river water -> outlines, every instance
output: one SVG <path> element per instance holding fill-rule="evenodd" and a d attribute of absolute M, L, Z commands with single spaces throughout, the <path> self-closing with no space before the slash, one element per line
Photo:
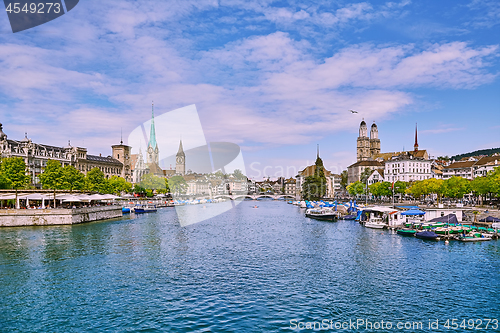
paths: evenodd
<path fill-rule="evenodd" d="M 225 213 L 197 224 L 180 227 L 175 208 L 162 208 L 157 213 L 74 226 L 0 228 L 0 331 L 45 332 L 115 331 L 174 332 L 280 332 L 312 331 L 375 332 L 465 332 L 464 323 L 495 333 L 493 320 L 486 329 L 487 318 L 500 320 L 500 241 L 478 243 L 434 242 L 396 235 L 386 231 L 367 229 L 353 221 L 323 222 L 305 218 L 302 209 L 277 201 L 259 201 L 254 209 L 255 201 L 245 201 Z M 203 215 L 203 205 L 177 208 Z"/>

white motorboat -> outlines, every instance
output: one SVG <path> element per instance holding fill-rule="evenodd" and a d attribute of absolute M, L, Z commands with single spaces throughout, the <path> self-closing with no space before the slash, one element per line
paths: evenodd
<path fill-rule="evenodd" d="M 383 222 L 383 218 L 371 217 L 365 224 L 364 226 L 368 228 L 377 229 L 382 229 L 388 226 L 387 225 L 387 224 Z"/>
<path fill-rule="evenodd" d="M 305 211 L 305 216 L 311 218 L 318 220 L 329 221 L 337 221 L 339 217 L 339 212 L 326 208 L 310 208 Z"/>

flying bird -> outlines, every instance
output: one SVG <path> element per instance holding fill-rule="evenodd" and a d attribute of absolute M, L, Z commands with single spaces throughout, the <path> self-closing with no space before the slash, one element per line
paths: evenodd
<path fill-rule="evenodd" d="M 354 114 L 355 113 L 359 113 L 357 111 L 353 110 L 349 110 L 350 112 Z"/>

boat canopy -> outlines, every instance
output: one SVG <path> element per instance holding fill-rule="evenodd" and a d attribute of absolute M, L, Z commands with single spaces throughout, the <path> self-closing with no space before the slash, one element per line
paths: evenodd
<path fill-rule="evenodd" d="M 432 219 L 428 222 L 444 222 L 451 223 L 455 224 L 458 223 L 458 220 L 455 214 L 449 214 L 444 216 L 433 218 L 435 219 Z"/>
<path fill-rule="evenodd" d="M 410 209 L 410 210 L 402 212 L 401 215 L 407 215 L 411 216 L 424 215 L 425 213 L 426 212 L 416 209 Z"/>
<path fill-rule="evenodd" d="M 491 216 L 489 216 L 483 219 L 480 219 L 479 222 L 500 222 L 500 218 L 498 218 Z"/>
<path fill-rule="evenodd" d="M 397 208 L 399 208 L 411 210 L 419 210 L 419 207 L 417 206 L 397 206 Z"/>
<path fill-rule="evenodd" d="M 362 211 L 373 211 L 389 213 L 393 212 L 397 212 L 397 210 L 393 208 L 389 207 L 379 206 L 376 206 L 372 207 L 367 207 L 362 209 Z"/>

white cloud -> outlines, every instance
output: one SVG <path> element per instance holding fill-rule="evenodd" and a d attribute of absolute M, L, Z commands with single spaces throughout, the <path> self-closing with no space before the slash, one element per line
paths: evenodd
<path fill-rule="evenodd" d="M 462 127 L 457 127 L 451 124 L 448 125 L 441 125 L 437 128 L 432 129 L 420 130 L 418 131 L 422 134 L 440 134 L 458 131 L 462 131 L 466 129 Z"/>
<path fill-rule="evenodd" d="M 197 22 L 183 21 L 193 12 L 228 6 L 226 2 L 182 2 L 174 6 L 153 1 L 143 1 L 139 12 L 136 3 L 109 1 L 102 5 L 106 10 L 92 14 L 90 2 L 80 4 L 74 22 L 64 21 L 63 28 L 53 36 L 38 36 L 42 42 L 35 43 L 28 34 L 18 39 L 2 36 L 8 43 L 0 44 L 0 86 L 4 94 L 9 94 L 18 115 L 29 118 L 36 125 L 32 135 L 56 137 L 64 145 L 68 136 L 85 137 L 90 149 L 105 151 L 123 126 L 124 133 L 150 117 L 150 102 L 154 100 L 158 114 L 191 104 L 196 104 L 208 139 L 234 142 L 242 144 L 284 145 L 308 142 L 333 132 L 357 128 L 361 119 L 382 121 L 413 103 L 413 95 L 407 90 L 414 87 L 471 88 L 493 81 L 496 75 L 487 71 L 490 59 L 498 55 L 498 46 L 475 47 L 462 42 L 446 42 L 423 46 L 409 45 L 379 45 L 362 43 L 344 47 L 327 56 L 318 56 L 309 40 L 298 41 L 283 31 L 233 40 L 220 47 L 197 49 L 185 26 Z M 326 12 L 315 8 L 275 9 L 266 1 L 230 5 L 266 14 L 267 19 L 282 22 L 310 21 L 318 24 L 337 25 L 357 20 L 371 20 L 387 10 L 404 7 L 409 2 L 387 3 L 382 7 L 374 7 L 365 1 Z M 10 118 L 13 124 L 4 124 L 4 129 L 22 133 L 28 123 Z M 170 20 L 178 23 L 169 29 L 161 29 Z M 347 113 L 349 109 L 360 110 L 358 116 Z M 40 47 L 46 41 L 52 48 Z M 60 45 L 52 39 L 60 39 Z"/>

